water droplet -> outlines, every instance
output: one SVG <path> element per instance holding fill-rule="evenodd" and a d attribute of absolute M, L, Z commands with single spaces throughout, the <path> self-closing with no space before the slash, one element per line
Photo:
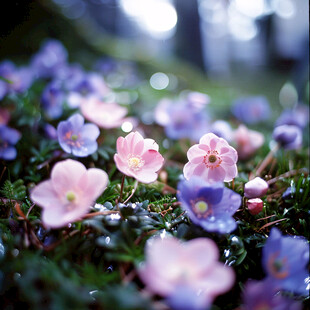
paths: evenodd
<path fill-rule="evenodd" d="M 120 214 L 111 214 L 110 217 L 111 220 L 120 220 L 121 218 Z"/>
<path fill-rule="evenodd" d="M 93 300 L 97 300 L 96 299 L 94 295 L 99 291 L 97 290 L 92 290 L 94 291 L 90 291 L 89 294 L 92 298 Z"/>
<path fill-rule="evenodd" d="M 242 240 L 238 237 L 234 235 L 233 235 L 229 238 L 230 240 L 230 248 L 233 254 L 234 253 L 236 255 L 240 254 L 244 248 L 244 245 Z"/>
<path fill-rule="evenodd" d="M 160 234 L 160 238 L 163 239 L 167 236 L 166 235 L 167 231 L 164 229 Z"/>
<path fill-rule="evenodd" d="M 230 250 L 229 249 L 225 249 L 224 251 L 224 255 L 226 258 L 229 257 L 230 253 Z"/>
<path fill-rule="evenodd" d="M 41 240 L 42 241 L 44 237 L 46 232 L 44 228 L 43 230 L 43 227 L 40 226 L 37 232 L 37 235 L 40 241 Z"/>
<path fill-rule="evenodd" d="M 93 208 L 94 210 L 95 208 L 95 210 L 100 212 L 109 210 L 108 208 L 101 204 L 97 203 L 96 203 Z"/>
<path fill-rule="evenodd" d="M 13 249 L 12 251 L 12 255 L 15 257 L 17 257 L 19 253 L 19 250 L 17 249 Z"/>
<path fill-rule="evenodd" d="M 167 222 L 165 222 L 165 226 L 169 231 L 171 227 L 171 224 Z"/>
<path fill-rule="evenodd" d="M 1 237 L 0 239 L 0 259 L 5 256 L 5 248 L 2 242 Z"/>
<path fill-rule="evenodd" d="M 304 283 L 307 284 L 306 290 L 310 290 L 310 277 L 308 277 L 304 279 Z"/>

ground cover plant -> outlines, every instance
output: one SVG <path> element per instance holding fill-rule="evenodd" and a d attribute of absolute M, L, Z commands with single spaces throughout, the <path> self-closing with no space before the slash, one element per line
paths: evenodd
<path fill-rule="evenodd" d="M 147 309 L 306 309 L 309 305 L 309 200 L 308 92 L 286 110 L 273 109 L 275 102 L 269 102 L 263 94 L 241 94 L 206 83 L 202 90 L 192 89 L 180 78 L 177 87 L 163 91 L 154 90 L 147 84 L 148 72 L 135 63 L 113 58 L 98 59 L 90 69 L 69 61 L 67 48 L 59 41 L 51 39 L 43 41 L 40 49 L 25 63 L 20 65 L 8 60 L 0 62 L 0 157 L 1 161 L 0 178 L 0 301 L 1 309 Z"/>

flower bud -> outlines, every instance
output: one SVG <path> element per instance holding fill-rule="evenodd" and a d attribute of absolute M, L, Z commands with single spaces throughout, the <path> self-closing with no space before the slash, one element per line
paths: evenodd
<path fill-rule="evenodd" d="M 250 214 L 255 215 L 259 214 L 263 209 L 263 201 L 259 198 L 252 198 L 247 201 L 247 206 L 250 213 Z"/>
<path fill-rule="evenodd" d="M 273 132 L 273 139 L 279 143 L 283 147 L 288 150 L 297 149 L 301 148 L 302 142 L 302 132 L 300 128 L 294 125 L 282 125 L 275 128 Z"/>
<path fill-rule="evenodd" d="M 244 187 L 244 193 L 245 197 L 250 198 L 254 198 L 263 197 L 267 192 L 269 187 L 267 182 L 262 179 L 263 178 L 257 177 L 252 180 L 246 183 Z"/>

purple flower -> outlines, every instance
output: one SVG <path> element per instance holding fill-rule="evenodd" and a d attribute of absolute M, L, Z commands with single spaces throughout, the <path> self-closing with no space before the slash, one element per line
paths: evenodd
<path fill-rule="evenodd" d="M 274 287 L 281 290 L 290 291 L 301 295 L 305 295 L 309 293 L 309 289 L 307 289 L 307 284 L 305 280 L 309 277 L 309 273 L 307 270 L 307 266 L 309 259 L 309 250 L 308 245 L 305 239 L 294 236 L 282 236 L 280 231 L 274 227 L 270 233 L 269 237 L 266 242 L 263 249 L 263 258 L 262 263 L 268 279 L 273 282 Z"/>
<path fill-rule="evenodd" d="M 269 104 L 267 100 L 264 96 L 254 96 L 252 97 L 246 97 L 240 98 L 234 101 L 231 108 L 233 114 L 238 120 L 247 124 L 254 124 L 265 120 L 269 118 L 271 113 Z"/>
<path fill-rule="evenodd" d="M 210 103 L 210 97 L 206 94 L 205 94 L 198 92 L 189 92 L 186 97 L 187 104 L 194 109 L 201 111 L 204 107 L 206 105 Z"/>
<path fill-rule="evenodd" d="M 84 118 L 80 114 L 76 114 L 72 116 L 66 121 L 63 121 L 59 123 L 57 128 L 58 140 L 63 150 L 68 153 L 71 153 L 76 156 L 81 157 L 85 157 L 93 153 L 97 150 L 98 146 L 96 140 L 100 133 L 99 128 L 94 124 L 84 124 Z"/>
<path fill-rule="evenodd" d="M 190 218 L 195 224 L 199 225 L 209 232 L 230 233 L 236 228 L 236 223 L 232 216 L 234 214 L 241 204 L 241 196 L 233 191 L 225 187 L 223 183 L 216 183 L 210 184 L 198 177 L 194 176 L 189 181 L 181 181 L 178 185 L 178 192 L 177 196 L 183 207 L 187 212 Z"/>
<path fill-rule="evenodd" d="M 0 75 L 10 82 L 1 81 L 0 90 L 0 97 L 3 97 L 7 93 L 22 93 L 26 91 L 32 84 L 33 80 L 33 74 L 31 69 L 27 67 L 23 67 L 17 68 L 12 61 L 5 61 L 0 64 Z"/>
<path fill-rule="evenodd" d="M 40 49 L 32 58 L 31 65 L 37 77 L 42 78 L 51 78 L 55 77 L 61 68 L 67 64 L 67 59 L 68 55 L 67 51 L 60 41 L 54 39 L 50 39 L 44 42 Z"/>
<path fill-rule="evenodd" d="M 52 125 L 47 123 L 48 124 L 45 124 L 44 128 L 44 132 L 46 137 L 52 140 L 56 140 L 58 139 L 57 132 L 56 128 Z"/>
<path fill-rule="evenodd" d="M 285 125 L 294 125 L 299 127 L 302 129 L 308 124 L 309 120 L 309 107 L 303 104 L 298 104 L 296 108 L 292 109 L 288 109 L 284 110 L 276 122 L 276 126 Z"/>
<path fill-rule="evenodd" d="M 41 100 L 42 106 L 47 116 L 52 119 L 56 119 L 60 117 L 62 115 L 63 111 L 63 106 L 65 97 L 61 85 L 62 84 L 58 81 L 53 81 L 47 85 L 43 91 L 41 98 Z"/>
<path fill-rule="evenodd" d="M 228 122 L 224 120 L 218 120 L 214 122 L 213 122 L 211 126 L 210 131 L 219 137 L 223 138 L 229 142 L 232 141 L 233 135 L 233 130 Z"/>
<path fill-rule="evenodd" d="M 283 148 L 287 150 L 298 149 L 302 146 L 302 133 L 301 129 L 297 126 L 293 125 L 280 125 L 282 126 L 275 127 L 272 135 L 274 140 L 278 142 Z"/>
<path fill-rule="evenodd" d="M 62 66 L 57 72 L 57 76 L 56 79 L 61 81 L 64 86 L 64 89 L 68 91 L 72 91 L 84 76 L 85 74 L 84 70 L 80 64 L 70 64 Z"/>
<path fill-rule="evenodd" d="M 174 102 L 167 99 L 163 99 L 156 108 L 155 113 L 155 121 L 159 124 L 165 127 L 165 132 L 168 137 L 175 140 L 184 138 L 188 138 L 197 141 L 206 133 L 209 131 L 209 119 L 206 113 L 203 113 L 203 110 L 199 109 L 193 108 L 192 103 L 193 102 L 181 101 Z"/>
<path fill-rule="evenodd" d="M 21 135 L 17 130 L 10 128 L 5 125 L 1 125 L 0 128 L 0 158 L 4 159 L 5 160 L 12 160 L 16 158 L 17 154 L 17 152 L 14 146 L 19 140 L 21 137 Z"/>
<path fill-rule="evenodd" d="M 126 60 L 117 60 L 110 57 L 100 58 L 95 64 L 93 68 L 103 74 L 106 79 L 111 87 L 118 88 L 120 87 L 125 88 L 129 88 L 136 87 L 138 82 L 141 80 L 138 73 L 137 66 L 134 62 Z"/>
<path fill-rule="evenodd" d="M 68 95 L 67 101 L 69 106 L 73 108 L 79 107 L 83 101 L 84 98 L 88 98 L 93 97 L 100 99 L 102 99 L 106 94 L 110 92 L 110 89 L 106 85 L 103 78 L 98 74 L 92 73 L 82 75 L 77 81 L 75 85 L 72 85 L 72 88 Z"/>
<path fill-rule="evenodd" d="M 8 88 L 8 83 L 5 81 L 0 79 L 0 100 L 7 94 Z"/>
<path fill-rule="evenodd" d="M 283 297 L 275 293 L 277 293 L 271 281 L 255 281 L 251 280 L 246 283 L 245 288 L 243 292 L 243 305 L 242 310 L 261 310 L 265 309 L 280 310 L 301 310 L 301 304 L 291 299 Z"/>

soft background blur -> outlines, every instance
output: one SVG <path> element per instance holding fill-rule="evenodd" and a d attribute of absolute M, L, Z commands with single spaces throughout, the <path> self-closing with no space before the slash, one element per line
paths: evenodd
<path fill-rule="evenodd" d="M 202 90 L 205 80 L 240 89 L 245 93 L 265 94 L 272 101 L 279 101 L 279 109 L 293 104 L 298 100 L 303 100 L 308 88 L 309 58 L 309 2 L 305 0 L 172 0 L 38 0 L 36 1 L 8 1 L 1 14 L 0 60 L 9 59 L 20 62 L 29 60 L 29 56 L 38 50 L 43 40 L 47 38 L 56 38 L 62 41 L 69 52 L 70 60 L 82 62 L 84 66 L 90 66 L 94 58 L 103 55 L 132 60 L 147 67 L 150 71 L 150 76 L 157 71 L 193 77 L 191 86 L 208 93 L 208 87 Z M 283 88 L 291 99 L 281 103 L 278 95 Z M 159 76 L 157 83 L 165 85 L 168 76 Z"/>

